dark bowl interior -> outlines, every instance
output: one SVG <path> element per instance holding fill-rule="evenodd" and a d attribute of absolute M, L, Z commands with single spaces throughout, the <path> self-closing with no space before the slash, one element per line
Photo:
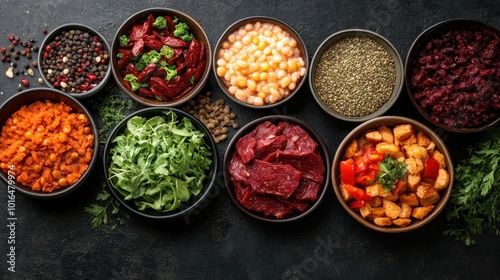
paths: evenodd
<path fill-rule="evenodd" d="M 309 69 L 309 58 L 306 46 L 304 42 L 297 32 L 290 26 L 284 22 L 274 18 L 268 17 L 249 17 L 239 20 L 228 27 L 219 39 L 215 48 L 212 64 L 217 83 L 224 93 L 234 102 L 245 107 L 256 109 L 267 109 L 279 106 L 291 99 L 300 89 L 307 79 L 307 69 Z M 239 100 L 228 91 L 228 87 L 223 80 L 217 74 L 217 67 L 216 63 L 217 59 L 217 54 L 220 49 L 223 42 L 227 39 L 229 35 L 236 31 L 241 27 L 249 23 L 257 23 L 255 22 L 267 23 L 271 23 L 278 26 L 283 30 L 289 32 L 287 33 L 297 41 L 297 47 L 300 51 L 305 63 L 306 74 L 298 81 L 295 89 L 286 97 L 279 101 L 272 104 L 265 104 L 261 106 L 258 106 L 246 103 Z"/>
<path fill-rule="evenodd" d="M 113 196 L 126 208 L 132 212 L 146 218 L 165 220 L 171 220 L 179 218 L 190 213 L 198 207 L 206 200 L 215 184 L 216 175 L 218 166 L 218 157 L 216 145 L 209 131 L 200 121 L 181 110 L 173 108 L 146 108 L 137 111 L 128 116 L 117 125 L 110 134 L 106 142 L 103 154 L 103 165 L 105 180 Z M 179 208 L 170 212 L 158 212 L 148 208 L 140 212 L 132 201 L 125 201 L 120 193 L 116 191 L 109 179 L 109 174 L 108 170 L 111 160 L 110 150 L 116 145 L 113 141 L 115 137 L 123 133 L 129 119 L 135 116 L 140 116 L 146 118 L 150 118 L 156 116 L 162 116 L 164 111 L 174 111 L 180 117 L 185 117 L 191 120 L 191 121 L 196 128 L 204 133 L 204 140 L 212 153 L 212 163 L 210 173 L 204 183 L 204 188 L 198 195 L 191 197 L 188 203 L 182 203 Z"/>
<path fill-rule="evenodd" d="M 134 101 L 145 106 L 156 107 L 173 107 L 178 106 L 188 101 L 198 94 L 204 87 L 208 79 L 211 67 L 210 67 L 212 52 L 208 36 L 207 35 L 200 24 L 195 19 L 188 15 L 177 10 L 166 8 L 150 8 L 138 12 L 126 19 L 124 23 L 120 26 L 115 35 L 111 45 L 111 66 L 114 79 L 120 88 Z M 167 15 L 178 18 L 190 26 L 190 30 L 193 34 L 200 42 L 204 42 L 206 46 L 205 51 L 206 64 L 205 69 L 196 86 L 192 91 L 176 101 L 167 102 L 143 97 L 129 90 L 123 83 L 123 79 L 118 70 L 118 59 L 117 57 L 119 45 L 119 37 L 131 29 L 133 25 L 147 18 L 151 13 L 155 16 L 162 15 Z"/>
<path fill-rule="evenodd" d="M 309 81 L 310 89 L 316 101 L 324 111 L 332 116 L 345 121 L 356 122 L 362 122 L 384 114 L 397 100 L 401 92 L 404 85 L 404 69 L 402 60 L 399 54 L 395 48 L 387 39 L 376 33 L 371 31 L 359 29 L 348 29 L 331 35 L 323 41 L 315 53 L 309 71 Z M 326 105 L 317 94 L 315 81 L 316 77 L 316 70 L 323 54 L 326 51 L 333 45 L 348 37 L 366 37 L 371 39 L 382 45 L 391 56 L 394 62 L 396 77 L 395 85 L 391 97 L 376 111 L 368 115 L 360 117 L 353 117 L 345 116 L 333 110 Z"/>
<path fill-rule="evenodd" d="M 104 37 L 100 33 L 94 29 L 86 25 L 75 23 L 68 23 L 70 24 L 65 24 L 58 27 L 48 34 L 42 43 L 40 50 L 38 54 L 38 67 L 40 75 L 43 80 L 45 84 L 56 90 L 60 91 L 58 88 L 54 88 L 53 84 L 48 81 L 43 73 L 43 68 L 42 61 L 44 53 L 45 47 L 55 39 L 55 37 L 61 34 L 61 32 L 71 30 L 79 30 L 89 32 L 90 34 L 98 36 L 101 40 L 101 42 L 106 48 L 110 55 L 110 47 L 108 43 Z M 111 65 L 108 61 L 108 68 L 105 77 L 95 87 L 90 90 L 80 93 L 66 93 L 78 99 L 87 98 L 97 93 L 103 89 L 110 78 L 111 74 Z"/>
<path fill-rule="evenodd" d="M 431 123 L 449 132 L 462 133 L 473 133 L 485 130 L 497 124 L 500 120 L 500 115 L 494 120 L 479 127 L 469 128 L 456 128 L 432 121 L 428 113 L 418 105 L 414 97 L 410 82 L 412 78 L 412 70 L 416 58 L 419 54 L 420 50 L 433 38 L 447 31 L 455 29 L 468 30 L 481 30 L 494 36 L 500 40 L 500 31 L 497 29 L 491 26 L 476 20 L 468 19 L 452 19 L 435 24 L 420 34 L 413 43 L 408 53 L 405 65 L 405 74 L 406 88 L 411 101 L 414 106 L 425 119 Z"/>
<path fill-rule="evenodd" d="M 283 223 L 295 221 L 304 218 L 315 210 L 319 205 L 324 197 L 330 183 L 330 171 L 331 173 L 330 161 L 328 149 L 325 143 L 319 134 L 308 124 L 294 117 L 281 115 L 273 115 L 260 118 L 252 121 L 240 129 L 231 140 L 225 153 L 223 164 L 223 175 L 226 189 L 233 203 L 243 212 L 253 218 L 263 221 L 275 223 Z M 240 138 L 246 135 L 256 128 L 257 126 L 265 121 L 269 121 L 274 124 L 284 121 L 296 125 L 298 125 L 305 130 L 318 145 L 318 150 L 325 166 L 324 182 L 318 195 L 318 199 L 310 204 L 303 212 L 296 212 L 282 219 L 267 217 L 257 212 L 252 211 L 242 206 L 237 199 L 234 191 L 234 187 L 231 181 L 231 175 L 228 171 L 232 156 L 236 148 L 236 144 Z"/>
<path fill-rule="evenodd" d="M 38 101 L 42 101 L 49 100 L 55 103 L 62 102 L 73 108 L 75 112 L 83 114 L 87 117 L 91 124 L 94 136 L 94 149 L 91 161 L 88 168 L 77 182 L 70 186 L 59 189 L 49 193 L 34 191 L 29 187 L 18 184 L 15 185 L 16 191 L 33 198 L 42 199 L 49 199 L 61 197 L 73 191 L 83 184 L 85 180 L 89 177 L 97 161 L 99 150 L 99 136 L 97 126 L 91 114 L 80 102 L 70 95 L 60 92 L 54 89 L 44 88 L 34 88 L 25 90 L 13 96 L 6 101 L 5 101 L 0 110 L 0 125 L 3 127 L 7 120 L 14 113 L 20 109 L 24 105 L 28 105 Z M 0 170 L 0 177 L 7 183 L 8 175 L 4 172 Z"/>
<path fill-rule="evenodd" d="M 348 214 L 361 224 L 376 231 L 388 233 L 400 233 L 414 230 L 423 226 L 429 223 L 443 211 L 450 197 L 454 180 L 454 169 L 451 156 L 445 144 L 433 130 L 426 126 L 412 119 L 398 116 L 382 116 L 363 123 L 358 126 L 349 133 L 344 139 L 339 146 L 334 157 L 332 165 L 332 184 L 336 195 L 342 207 L 346 210 Z M 447 188 L 439 192 L 441 198 L 436 204 L 432 212 L 422 220 L 414 221 L 406 227 L 381 227 L 362 217 L 359 212 L 350 208 L 349 203 L 344 200 L 340 188 L 340 163 L 343 159 L 346 149 L 352 140 L 357 138 L 370 129 L 375 129 L 383 125 L 391 128 L 399 124 L 407 124 L 411 124 L 416 130 L 425 132 L 436 145 L 436 149 L 440 151 L 444 156 L 448 171 L 450 175 L 450 181 Z"/>

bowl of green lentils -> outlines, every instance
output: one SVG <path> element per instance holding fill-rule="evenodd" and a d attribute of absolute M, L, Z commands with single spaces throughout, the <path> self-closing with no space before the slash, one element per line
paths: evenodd
<path fill-rule="evenodd" d="M 324 40 L 314 54 L 309 73 L 309 85 L 314 98 L 323 110 L 332 116 L 342 120 L 354 122 L 362 122 L 384 114 L 395 103 L 401 92 L 404 85 L 404 69 L 402 59 L 393 45 L 385 38 L 374 32 L 361 29 L 349 29 L 335 33 Z"/>

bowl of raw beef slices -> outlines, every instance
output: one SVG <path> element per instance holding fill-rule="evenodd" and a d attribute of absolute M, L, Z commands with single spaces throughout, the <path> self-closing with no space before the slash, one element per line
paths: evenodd
<path fill-rule="evenodd" d="M 246 214 L 258 220 L 281 223 L 299 220 L 314 211 L 320 203 L 329 185 L 330 175 L 330 166 L 328 149 L 320 136 L 312 127 L 300 120 L 293 117 L 280 115 L 261 117 L 249 123 L 239 130 L 230 142 L 224 156 L 224 179 L 226 188 L 231 199 L 238 208 Z"/>

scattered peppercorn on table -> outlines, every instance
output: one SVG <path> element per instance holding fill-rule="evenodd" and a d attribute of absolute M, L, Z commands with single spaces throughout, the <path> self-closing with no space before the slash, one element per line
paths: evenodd
<path fill-rule="evenodd" d="M 13 191 L 9 182 L 0 181 L 0 217 L 5 225 L 0 230 L 1 279 L 303 279 L 400 279 L 490 279 L 496 275 L 500 237 L 487 233 L 476 237 L 476 245 L 469 247 L 442 232 L 448 229 L 445 210 L 432 222 L 412 232 L 395 234 L 380 233 L 362 226 L 346 213 L 337 199 L 331 186 L 318 208 L 305 218 L 291 223 L 271 224 L 246 216 L 231 201 L 225 189 L 222 166 L 218 170 L 214 189 L 206 201 L 193 212 L 176 221 L 160 222 L 134 215 L 121 206 L 118 214 L 111 214 L 116 204 L 100 201 L 108 198 L 101 192 L 104 179 L 101 164 L 97 164 L 88 180 L 71 194 L 54 200 L 35 200 Z M 264 16 L 279 19 L 292 27 L 305 42 L 310 60 L 323 40 L 332 34 L 345 29 L 360 28 L 376 32 L 390 41 L 404 60 L 415 38 L 433 24 L 452 18 L 473 18 L 500 28 L 500 8 L 495 1 L 474 1 L 466 5 L 449 0 L 439 2 L 428 0 L 411 1 L 328 1 L 324 0 L 273 2 L 263 0 L 218 2 L 203 0 L 195 3 L 188 1 L 167 1 L 155 5 L 176 9 L 194 17 L 205 30 L 213 48 L 228 26 L 241 19 L 252 16 Z M 48 33 L 63 24 L 80 23 L 94 28 L 110 43 L 121 23 L 134 13 L 152 7 L 141 1 L 110 1 L 105 3 L 95 0 L 75 3 L 70 1 L 48 0 L 34 6 L 30 1 L 7 2 L 0 20 L 0 50 L 11 53 L 0 65 L 0 105 L 21 89 L 49 86 L 39 83 L 40 72 L 32 63 L 38 54 L 33 46 L 28 52 L 19 44 L 10 48 L 9 34 L 39 46 Z M 231 70 L 226 61 L 220 61 L 220 68 L 212 72 L 201 94 L 211 94 L 178 107 L 205 120 L 217 142 L 219 160 L 223 158 L 229 141 L 240 127 L 260 117 L 272 115 L 291 115 L 309 124 L 322 136 L 332 158 L 344 137 L 359 124 L 336 119 L 322 110 L 307 87 L 303 86 L 295 96 L 280 106 L 262 110 L 243 107 L 227 97 L 216 81 L 216 75 L 223 77 Z M 404 89 L 395 104 L 383 115 L 396 115 L 415 119 L 434 129 L 448 147 L 455 165 L 467 156 L 466 147 L 477 142 L 483 132 L 472 134 L 455 134 L 429 124 L 413 106 L 407 93 Z M 327 95 L 329 90 L 354 84 L 362 90 L 363 84 L 337 78 L 343 70 L 356 72 L 355 64 L 327 68 L 331 75 L 324 77 L 331 85 L 320 88 Z M 129 99 L 110 78 L 106 87 L 95 95 L 81 100 L 97 120 L 100 116 L 93 103 L 97 98 L 113 92 L 125 101 Z M 93 229 L 91 222 L 92 216 L 83 210 L 94 205 L 108 208 L 107 223 Z M 352 92 L 345 92 L 355 106 L 338 108 L 354 115 L 372 110 Z M 345 52 L 372 49 L 367 58 L 387 59 L 366 41 L 356 41 L 356 49 L 342 48 Z M 393 83 L 392 73 L 378 73 L 372 83 L 386 85 Z M 287 62 L 286 69 L 290 75 L 288 85 L 293 82 L 292 72 L 303 66 L 299 63 Z M 369 78 L 369 67 L 356 73 L 359 80 Z M 144 107 L 134 102 L 125 115 Z M 242 38 L 241 45 L 248 39 L 256 42 L 264 37 L 257 35 L 252 38 Z M 384 99 L 383 92 L 376 91 L 373 96 Z M 257 103 L 267 98 L 256 93 Z M 350 60 L 345 63 L 363 64 L 361 60 Z M 224 58 L 225 52 L 212 54 Z M 241 58 L 245 53 L 232 53 Z M 241 78 L 253 80 L 249 74 Z M 277 44 L 286 38 L 276 38 Z M 237 87 L 231 89 L 239 96 Z"/>

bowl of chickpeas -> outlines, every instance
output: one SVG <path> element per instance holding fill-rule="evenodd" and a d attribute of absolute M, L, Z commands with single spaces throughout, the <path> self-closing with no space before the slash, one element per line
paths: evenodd
<path fill-rule="evenodd" d="M 423 124 L 412 119 L 398 116 L 381 116 L 365 122 L 353 129 L 344 139 L 339 146 L 334 157 L 331 170 L 333 187 L 338 200 L 347 213 L 358 222 L 367 227 L 376 231 L 388 233 L 400 233 L 417 229 L 431 222 L 441 213 L 450 197 L 454 180 L 454 169 L 451 156 L 443 140 L 431 129 Z"/>
<path fill-rule="evenodd" d="M 277 19 L 268 17 L 250 17 L 239 20 L 228 27 L 220 38 L 216 46 L 212 65 L 219 86 L 230 99 L 243 106 L 256 109 L 265 109 L 281 105 L 293 97 L 305 82 L 309 61 L 307 50 L 304 42 L 295 30 L 285 23 Z"/>
<path fill-rule="evenodd" d="M 23 91 L 9 98 L 0 108 L 0 125 L 1 129 L 0 144 L 0 178 L 8 185 L 9 193 L 14 192 L 20 193 L 32 198 L 43 199 L 59 198 L 76 190 L 90 175 L 97 161 L 99 149 L 99 140 L 97 127 L 90 112 L 76 99 L 68 94 L 49 88 L 36 88 Z"/>

